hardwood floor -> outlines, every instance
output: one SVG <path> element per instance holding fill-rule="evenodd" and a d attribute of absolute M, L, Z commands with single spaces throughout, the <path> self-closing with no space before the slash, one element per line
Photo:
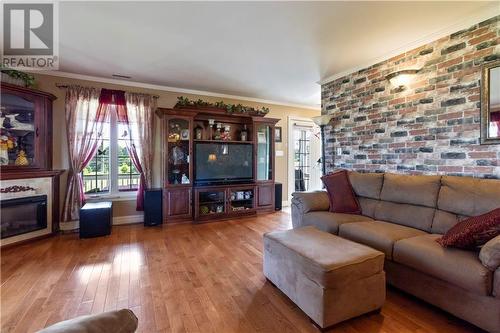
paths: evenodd
<path fill-rule="evenodd" d="M 63 235 L 8 249 L 1 253 L 1 332 L 32 332 L 59 321 L 77 316 L 121 308 L 131 308 L 139 318 L 139 332 L 318 332 L 305 315 L 278 290 L 265 280 L 262 274 L 262 233 L 272 230 L 291 228 L 290 216 L 286 211 L 263 216 L 198 225 L 182 225 L 145 228 L 141 225 L 115 226 L 110 237 L 80 240 L 76 234 Z M 476 332 L 476 328 L 433 307 L 393 289 L 389 289 L 386 303 L 380 314 L 364 315 L 336 326 L 328 332 L 354 333 L 361 332 Z"/>

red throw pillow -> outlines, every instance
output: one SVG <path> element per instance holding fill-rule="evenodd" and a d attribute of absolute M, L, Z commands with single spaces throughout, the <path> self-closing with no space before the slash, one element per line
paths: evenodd
<path fill-rule="evenodd" d="M 485 214 L 479 216 L 471 217 L 458 223 L 450 229 L 441 237 L 436 240 L 440 245 L 446 247 L 453 247 L 465 249 L 473 249 L 478 246 L 483 245 L 495 237 L 500 234 L 500 207 Z"/>
<path fill-rule="evenodd" d="M 361 214 L 361 208 L 354 192 L 348 176 L 348 172 L 345 170 L 340 170 L 326 175 L 321 178 L 326 188 L 329 195 L 330 208 L 330 212 L 354 214 Z"/>

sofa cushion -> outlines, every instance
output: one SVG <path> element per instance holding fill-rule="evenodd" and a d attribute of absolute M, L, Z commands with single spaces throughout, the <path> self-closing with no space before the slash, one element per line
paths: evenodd
<path fill-rule="evenodd" d="M 438 208 L 450 212 L 461 215 L 470 216 L 475 216 L 480 215 L 500 207 L 500 180 L 490 179 L 480 179 L 468 177 L 447 176 L 443 176 L 441 180 L 442 184 L 438 200 Z"/>
<path fill-rule="evenodd" d="M 493 271 L 500 267 L 500 235 L 487 242 L 481 249 L 479 254 L 479 258 L 482 264 L 489 269 Z"/>
<path fill-rule="evenodd" d="M 310 211 L 324 211 L 329 210 L 329 197 L 326 191 L 320 190 L 322 191 L 300 192 L 296 192 L 292 193 L 293 201 L 301 206 L 301 210 L 304 214 Z"/>
<path fill-rule="evenodd" d="M 384 182 L 381 194 L 381 200 L 399 203 L 403 203 L 424 206 L 435 208 L 441 183 L 440 182 L 441 176 L 427 176 L 407 175 L 391 174 L 387 173 L 384 177 Z"/>
<path fill-rule="evenodd" d="M 500 268 L 499 268 L 495 270 L 493 280 L 493 288 L 492 295 L 497 298 L 500 298 Z"/>
<path fill-rule="evenodd" d="M 420 230 L 392 223 L 380 221 L 372 221 L 370 222 L 359 222 L 343 224 L 339 227 L 339 236 L 349 239 L 353 241 L 367 245 L 385 253 L 387 259 L 392 259 L 393 246 L 396 241 L 403 239 L 426 234 L 426 233 Z"/>
<path fill-rule="evenodd" d="M 492 272 L 482 265 L 478 258 L 477 252 L 463 250 L 451 248 L 443 248 L 435 241 L 440 235 L 429 234 L 397 241 L 394 247 L 393 259 L 397 262 L 403 264 L 467 290 L 483 295 L 490 295 L 492 286 Z"/>
<path fill-rule="evenodd" d="M 290 230 L 271 232 L 264 235 L 264 246 L 267 253 L 278 259 L 281 257 L 284 262 L 288 262 L 298 269 L 310 279 L 320 285 L 327 288 L 340 288 L 352 281 L 370 277 L 383 271 L 384 257 L 382 253 L 371 248 L 321 231 L 313 227 L 304 227 Z M 290 277 L 295 275 L 291 272 Z"/>
<path fill-rule="evenodd" d="M 132 333 L 136 331 L 138 324 L 138 319 L 130 309 L 120 309 L 122 310 L 112 311 L 94 315 L 81 316 L 68 320 L 60 322 L 39 331 L 37 333 Z"/>
<path fill-rule="evenodd" d="M 336 213 L 332 213 L 328 211 L 312 211 L 303 215 L 302 226 L 313 226 L 320 230 L 330 233 L 334 234 L 338 234 L 339 225 L 346 223 L 358 222 L 363 221 L 371 221 L 374 219 L 362 215 L 348 214 Z"/>
<path fill-rule="evenodd" d="M 379 200 L 383 182 L 384 180 L 384 173 L 363 173 L 351 171 L 349 173 L 349 178 L 353 188 L 357 196 L 369 198 Z"/>
<path fill-rule="evenodd" d="M 358 197 L 358 200 L 360 204 L 362 212 L 363 215 L 368 216 L 374 218 L 376 209 L 380 202 L 381 201 L 369 198 L 362 197 Z"/>
<path fill-rule="evenodd" d="M 414 228 L 420 229 L 429 232 L 431 228 L 435 210 L 434 208 L 427 207 L 408 204 L 403 204 L 384 201 L 380 201 L 375 210 L 374 218 L 377 220 L 387 221 Z"/>
<path fill-rule="evenodd" d="M 474 249 L 475 247 L 483 245 L 491 239 L 500 234 L 500 208 L 488 212 L 488 213 L 466 219 L 460 222 L 453 227 L 444 235 L 437 240 L 440 245 L 447 247 L 454 247 L 466 249 Z"/>
<path fill-rule="evenodd" d="M 432 223 L 431 230 L 430 232 L 434 234 L 444 234 L 459 222 L 467 217 L 448 212 L 442 210 L 436 209 Z"/>
<path fill-rule="evenodd" d="M 329 196 L 329 204 L 331 212 L 342 213 L 361 214 L 361 209 L 358 202 L 349 179 L 347 170 L 340 170 L 324 176 L 321 179 L 325 185 Z"/>

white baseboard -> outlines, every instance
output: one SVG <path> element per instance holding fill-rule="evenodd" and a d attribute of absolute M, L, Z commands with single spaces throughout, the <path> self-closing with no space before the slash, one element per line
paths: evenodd
<path fill-rule="evenodd" d="M 134 215 L 126 216 L 114 217 L 113 220 L 113 225 L 121 225 L 139 223 L 143 223 L 144 219 L 144 215 L 142 214 L 138 215 Z"/>
<path fill-rule="evenodd" d="M 112 225 L 124 225 L 128 224 L 141 223 L 145 220 L 144 219 L 143 213 L 139 215 L 122 216 L 114 217 L 113 220 Z M 68 222 L 61 222 L 60 225 L 60 230 L 63 231 L 71 231 L 79 229 L 79 221 L 72 221 Z"/>
<path fill-rule="evenodd" d="M 60 222 L 60 231 L 73 231 L 79 229 L 79 222 L 77 219 L 76 221 L 62 222 Z"/>
<path fill-rule="evenodd" d="M 282 206 L 284 207 L 288 207 L 289 205 L 289 201 L 282 201 Z"/>

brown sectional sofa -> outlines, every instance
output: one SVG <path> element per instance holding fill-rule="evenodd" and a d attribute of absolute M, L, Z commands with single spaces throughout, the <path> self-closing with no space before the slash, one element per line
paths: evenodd
<path fill-rule="evenodd" d="M 479 215 L 500 207 L 500 180 L 480 179 L 449 176 L 417 176 L 375 173 L 364 173 L 350 172 L 349 177 L 362 209 L 362 215 L 341 214 L 328 212 L 329 202 L 327 192 L 294 192 L 292 202 L 292 227 L 311 226 L 372 247 L 386 254 L 385 268 L 388 283 L 439 307 L 490 332 L 500 332 L 500 267 L 486 268 L 478 258 L 479 251 L 468 251 L 441 247 L 435 240 L 465 217 Z"/>

